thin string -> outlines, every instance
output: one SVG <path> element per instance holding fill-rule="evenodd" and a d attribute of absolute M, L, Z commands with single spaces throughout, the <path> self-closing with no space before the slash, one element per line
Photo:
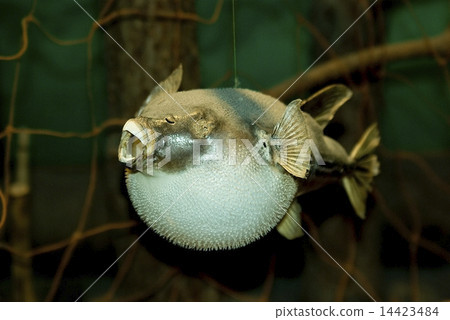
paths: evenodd
<path fill-rule="evenodd" d="M 238 88 L 239 86 L 239 82 L 237 74 L 237 66 L 236 47 L 236 25 L 235 6 L 235 0 L 232 0 L 232 21 L 233 41 L 233 49 L 234 77 L 234 88 Z"/>

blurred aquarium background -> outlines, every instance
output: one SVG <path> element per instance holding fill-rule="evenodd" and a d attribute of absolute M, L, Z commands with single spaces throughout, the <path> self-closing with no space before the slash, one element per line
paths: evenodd
<path fill-rule="evenodd" d="M 377 120 L 383 140 L 378 152 L 382 172 L 375 180 L 374 192 L 369 201 L 367 217 L 363 222 L 354 215 L 342 187 L 333 185 L 301 197 L 303 225 L 311 235 L 377 301 L 442 301 L 450 299 L 450 221 L 449 217 L 450 197 L 450 78 L 448 61 L 450 57 L 449 1 L 445 0 L 301 0 L 235 0 L 236 47 L 233 51 L 232 1 L 228 0 L 106 0 L 100 1 L 0 0 L 0 178 L 0 301 L 75 301 L 120 256 L 119 260 L 81 297 L 81 301 L 370 301 L 370 297 L 347 276 L 308 236 L 292 241 L 284 240 L 275 232 L 240 250 L 197 253 L 171 245 L 150 231 L 129 249 L 146 228 L 131 208 L 123 182 L 123 167 L 117 160 L 117 148 L 123 123 L 132 116 L 155 84 L 144 71 L 160 82 L 181 62 L 184 67 L 183 89 L 234 86 L 234 52 L 239 85 L 279 97 L 300 74 L 305 73 L 280 99 L 285 102 L 308 96 L 329 83 L 344 83 L 353 89 L 354 97 L 343 106 L 325 132 L 350 149 L 367 126 Z M 142 66 L 143 70 L 117 45 L 117 42 Z M 103 31 L 88 15 L 100 22 Z"/>

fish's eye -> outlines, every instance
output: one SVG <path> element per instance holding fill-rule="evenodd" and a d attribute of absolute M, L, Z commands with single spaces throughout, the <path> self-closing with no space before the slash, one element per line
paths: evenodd
<path fill-rule="evenodd" d="M 167 117 L 166 116 L 165 121 L 170 124 L 175 124 L 175 119 L 174 121 L 173 117 Z"/>

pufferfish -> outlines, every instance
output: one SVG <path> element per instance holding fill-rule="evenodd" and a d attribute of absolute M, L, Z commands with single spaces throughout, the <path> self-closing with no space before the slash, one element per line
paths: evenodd
<path fill-rule="evenodd" d="M 330 85 L 305 100 L 295 100 L 286 105 L 274 98 L 252 90 L 237 88 L 201 89 L 178 92 L 182 77 L 181 64 L 169 77 L 153 90 L 135 116 L 124 124 L 118 152 L 119 160 L 126 164 L 126 183 L 130 199 L 138 215 L 153 231 L 177 245 L 198 250 L 215 250 L 239 248 L 261 238 L 274 228 L 288 240 L 302 236 L 301 207 L 295 198 L 332 182 L 341 182 L 357 215 L 364 219 L 366 208 L 366 200 L 373 178 L 379 171 L 379 163 L 374 152 L 380 140 L 376 124 L 371 125 L 364 133 L 351 152 L 347 153 L 339 143 L 324 134 L 323 130 L 335 113 L 353 94 L 345 85 Z"/>

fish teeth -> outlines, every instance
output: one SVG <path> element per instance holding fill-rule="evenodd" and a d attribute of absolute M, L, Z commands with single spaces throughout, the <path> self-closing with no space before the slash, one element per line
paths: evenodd
<path fill-rule="evenodd" d="M 156 139 L 159 135 L 156 131 L 146 125 L 145 118 L 139 117 L 141 118 L 131 119 L 126 122 L 123 128 L 121 139 L 119 146 L 118 155 L 119 161 L 126 164 L 128 166 L 132 166 L 136 164 L 136 161 L 145 161 L 149 155 L 153 153 L 155 148 Z"/>

